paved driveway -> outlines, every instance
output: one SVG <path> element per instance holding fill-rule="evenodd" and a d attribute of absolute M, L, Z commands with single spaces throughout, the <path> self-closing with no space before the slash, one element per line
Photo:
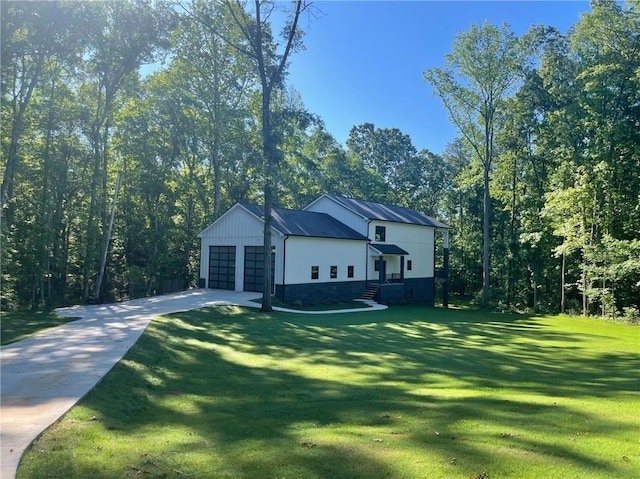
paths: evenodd
<path fill-rule="evenodd" d="M 20 458 L 28 446 L 40 433 L 61 416 L 85 395 L 124 355 L 137 340 L 154 317 L 173 312 L 184 311 L 212 305 L 233 304 L 257 306 L 247 302 L 260 294 L 214 290 L 199 289 L 180 293 L 129 301 L 116 304 L 63 308 L 56 311 L 60 316 L 80 317 L 81 319 L 4 347 L 0 351 L 0 478 L 5 479 L 14 479 Z"/>

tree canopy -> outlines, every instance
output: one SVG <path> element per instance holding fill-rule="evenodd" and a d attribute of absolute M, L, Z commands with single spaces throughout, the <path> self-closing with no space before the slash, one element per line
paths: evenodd
<path fill-rule="evenodd" d="M 461 136 L 443 152 L 419 151 L 405 132 L 368 123 L 353 126 L 345 145 L 338 143 L 287 80 L 286 69 L 304 39 L 297 19 L 312 6 L 296 1 L 287 12 L 278 2 L 126 1 L 111 3 L 6 1 L 1 4 L 2 49 L 1 62 L 1 221 L 2 308 L 48 307 L 79 302 L 118 300 L 197 286 L 199 278 L 199 246 L 196 234 L 237 201 L 250 202 L 270 206 L 301 208 L 325 191 L 416 208 L 452 226 L 450 292 L 488 306 L 640 317 L 640 15 L 638 2 L 593 1 L 591 7 L 565 35 L 548 26 L 536 26 L 519 38 L 505 25 L 478 24 L 457 36 L 442 66 L 424 74 L 446 107 Z"/>

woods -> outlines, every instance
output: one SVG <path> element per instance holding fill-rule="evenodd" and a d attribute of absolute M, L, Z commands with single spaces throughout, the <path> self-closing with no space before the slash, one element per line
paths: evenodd
<path fill-rule="evenodd" d="M 353 126 L 345 146 L 337 142 L 286 79 L 287 64 L 301 54 L 304 37 L 298 17 L 312 14 L 306 2 L 193 2 L 2 2 L 2 219 L 2 309 L 41 308 L 80 302 L 104 302 L 170 291 L 198 285 L 199 253 L 197 233 L 237 201 L 300 209 L 324 191 L 416 208 L 452 226 L 450 292 L 488 307 L 557 311 L 640 318 L 640 4 L 635 0 L 622 4 L 600 0 L 565 34 L 547 26 L 535 26 L 518 38 L 508 26 L 476 25 L 456 38 L 442 68 L 426 71 L 425 78 L 444 102 L 461 136 L 443 152 L 419 151 L 404 132 L 367 123 Z M 483 69 L 505 74 L 498 79 L 483 76 Z"/>

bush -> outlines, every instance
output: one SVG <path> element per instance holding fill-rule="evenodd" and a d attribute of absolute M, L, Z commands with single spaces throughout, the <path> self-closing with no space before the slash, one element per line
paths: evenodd
<path fill-rule="evenodd" d="M 625 323 L 633 325 L 640 325 L 640 310 L 635 307 L 624 307 L 622 311 L 622 319 Z"/>

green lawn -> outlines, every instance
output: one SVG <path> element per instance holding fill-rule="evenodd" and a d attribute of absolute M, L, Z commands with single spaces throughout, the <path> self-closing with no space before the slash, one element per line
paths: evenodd
<path fill-rule="evenodd" d="M 65 318 L 57 317 L 53 311 L 20 311 L 4 312 L 0 312 L 0 345 L 6 345 L 21 340 L 48 329 L 62 325 L 71 321 L 77 320 L 79 318 Z"/>
<path fill-rule="evenodd" d="M 640 478 L 640 393 L 639 388 L 640 328 L 571 317 L 531 317 L 481 312 L 398 306 L 385 311 L 319 316 L 279 313 L 269 316 L 236 307 L 221 307 L 167 316 L 155 320 L 133 349 L 82 402 L 34 443 L 20 465 L 18 478 L 307 478 L 519 478 Z"/>

